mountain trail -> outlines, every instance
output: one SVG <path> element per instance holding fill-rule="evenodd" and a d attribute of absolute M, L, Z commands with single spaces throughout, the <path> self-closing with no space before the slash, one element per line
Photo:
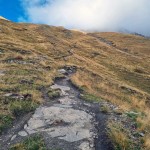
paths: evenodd
<path fill-rule="evenodd" d="M 66 70 L 67 75 L 63 78 L 59 79 L 56 79 L 55 84 L 51 86 L 51 89 L 59 89 L 61 92 L 61 96 L 52 101 L 48 97 L 46 94 L 46 91 L 43 91 L 45 100 L 44 104 L 37 108 L 34 114 L 28 114 L 26 117 L 22 118 L 22 122 L 19 122 L 19 125 L 16 124 L 8 133 L 9 134 L 1 136 L 2 142 L 2 150 L 7 150 L 10 145 L 17 143 L 27 137 L 36 134 L 41 134 L 45 141 L 47 148 L 55 149 L 59 148 L 65 150 L 112 150 L 113 147 L 107 136 L 105 123 L 107 119 L 107 115 L 100 112 L 100 105 L 97 103 L 89 103 L 84 101 L 79 98 L 80 91 L 71 84 L 70 80 L 71 72 L 74 72 L 71 69 L 69 74 Z"/>

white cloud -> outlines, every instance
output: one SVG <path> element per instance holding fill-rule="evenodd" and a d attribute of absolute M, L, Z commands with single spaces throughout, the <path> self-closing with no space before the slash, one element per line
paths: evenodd
<path fill-rule="evenodd" d="M 20 0 L 23 4 L 28 20 L 26 21 L 37 23 L 41 23 L 58 26 L 63 26 L 67 28 L 79 29 L 91 31 L 116 31 L 125 30 L 133 32 L 137 32 L 146 35 L 150 35 L 150 0 L 31 0 Z"/>

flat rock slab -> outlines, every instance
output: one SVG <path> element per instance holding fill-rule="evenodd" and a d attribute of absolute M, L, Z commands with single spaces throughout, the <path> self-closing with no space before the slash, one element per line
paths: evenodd
<path fill-rule="evenodd" d="M 94 148 L 89 146 L 94 145 L 95 132 L 94 134 L 95 129 L 93 121 L 94 121 L 94 116 L 88 113 L 83 110 L 81 110 L 73 108 L 73 105 L 78 105 L 76 99 L 74 95 L 74 91 L 68 86 L 67 86 L 55 84 L 50 87 L 53 89 L 60 89 L 62 93 L 62 97 L 61 97 L 56 101 L 59 103 L 56 103 L 51 106 L 42 106 L 36 109 L 35 113 L 33 115 L 27 123 L 26 127 L 24 129 L 28 134 L 39 133 L 45 133 L 46 136 L 47 134 L 49 139 L 50 138 L 61 140 L 62 140 L 69 143 L 67 144 L 74 143 L 80 143 L 76 146 L 81 150 L 94 150 L 92 149 Z"/>
<path fill-rule="evenodd" d="M 93 143 L 94 132 L 91 131 L 94 131 L 92 123 L 92 120 L 93 116 L 81 110 L 76 110 L 72 108 L 63 108 L 59 106 L 52 106 L 50 107 L 41 107 L 36 110 L 34 115 L 32 117 L 28 122 L 28 126 L 26 129 L 26 131 L 30 134 L 40 132 L 45 132 L 51 137 L 56 138 L 67 141 L 68 142 L 74 142 L 86 139 L 92 143 Z"/>

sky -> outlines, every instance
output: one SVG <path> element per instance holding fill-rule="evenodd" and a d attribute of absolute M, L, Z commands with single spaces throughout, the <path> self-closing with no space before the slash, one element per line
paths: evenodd
<path fill-rule="evenodd" d="M 39 23 L 57 26 L 63 26 L 69 29 L 77 29 L 87 31 L 97 31 L 101 32 L 106 31 L 125 32 L 129 32 L 133 33 L 134 32 L 148 36 L 150 36 L 150 0 L 0 0 L 0 15 L 6 18 L 15 22 L 24 22 Z"/>
<path fill-rule="evenodd" d="M 22 5 L 21 7 L 21 3 L 20 0 L 0 0 L 0 16 L 4 16 L 3 17 L 8 19 L 9 20 L 16 22 L 18 22 L 18 18 L 21 16 L 24 16 L 24 11 Z"/>

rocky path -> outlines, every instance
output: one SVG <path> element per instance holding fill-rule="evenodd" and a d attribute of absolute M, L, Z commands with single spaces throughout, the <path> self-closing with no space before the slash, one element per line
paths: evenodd
<path fill-rule="evenodd" d="M 89 103 L 85 102 L 79 98 L 80 91 L 73 86 L 70 81 L 70 75 L 67 75 L 65 78 L 56 80 L 54 85 L 51 86 L 52 89 L 60 89 L 61 93 L 61 97 L 56 99 L 53 101 L 49 100 L 45 93 L 46 102 L 38 108 L 36 110 L 32 116 L 30 114 L 30 118 L 17 128 L 12 131 L 12 129 L 6 137 L 6 135 L 1 138 L 3 140 L 2 144 L 3 150 L 8 149 L 9 145 L 20 141 L 28 136 L 39 133 L 44 137 L 46 144 L 48 148 L 59 148 L 65 150 L 109 150 L 113 149 L 111 144 L 107 137 L 105 129 L 105 122 L 107 118 L 107 115 L 100 112 L 100 107 L 98 103 Z"/>

